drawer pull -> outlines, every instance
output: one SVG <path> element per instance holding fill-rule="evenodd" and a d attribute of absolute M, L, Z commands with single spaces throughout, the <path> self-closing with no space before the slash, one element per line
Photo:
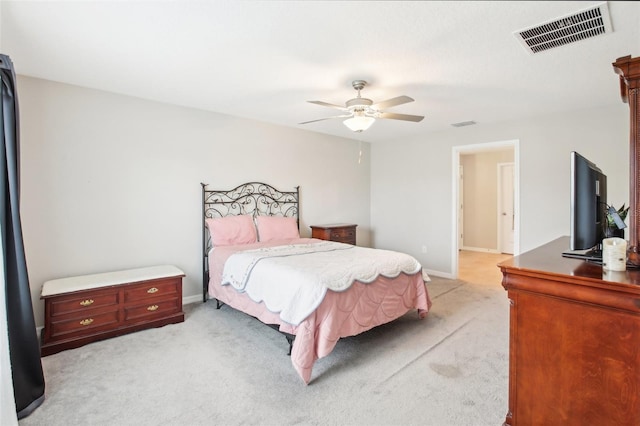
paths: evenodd
<path fill-rule="evenodd" d="M 148 288 L 147 293 L 151 294 L 155 293 L 159 291 L 157 288 L 153 287 L 149 289 Z"/>
<path fill-rule="evenodd" d="M 147 309 L 149 311 L 153 311 L 157 310 L 159 306 L 157 305 L 150 305 L 152 306 L 148 306 Z"/>
<path fill-rule="evenodd" d="M 94 320 L 92 318 L 88 318 L 88 319 L 81 320 L 80 323 L 82 326 L 86 326 L 92 324 Z"/>
<path fill-rule="evenodd" d="M 92 299 L 88 299 L 80 302 L 80 305 L 85 307 L 90 305 L 94 303 L 94 300 Z"/>

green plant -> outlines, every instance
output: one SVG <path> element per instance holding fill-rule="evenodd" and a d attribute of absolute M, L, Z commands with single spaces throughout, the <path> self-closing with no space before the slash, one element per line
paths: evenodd
<path fill-rule="evenodd" d="M 607 220 L 607 227 L 613 229 L 620 229 L 615 222 L 614 217 L 610 211 L 612 207 L 623 222 L 624 222 L 627 216 L 630 207 L 625 207 L 624 203 L 619 209 L 615 210 L 616 209 L 612 206 L 607 205 L 607 212 L 606 216 Z"/>

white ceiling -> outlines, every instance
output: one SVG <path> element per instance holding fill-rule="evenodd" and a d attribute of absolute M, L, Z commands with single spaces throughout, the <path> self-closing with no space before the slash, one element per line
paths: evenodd
<path fill-rule="evenodd" d="M 479 125 L 564 111 L 620 103 L 619 83 L 611 65 L 619 56 L 640 55 L 640 2 L 608 2 L 614 32 L 533 55 L 526 52 L 512 33 L 569 14 L 601 2 L 553 1 L 549 2 L 517 1 L 476 2 L 321 1 L 1 1 L 0 6 L 0 51 L 10 56 L 18 74 L 77 85 L 370 142 L 389 141 L 450 129 L 450 124 L 474 119 Z M 296 123 L 340 114 L 339 111 L 305 102 L 313 99 L 341 105 L 357 93 L 350 87 L 353 79 L 365 79 L 370 85 L 361 93 L 375 102 L 401 95 L 412 96 L 415 102 L 391 108 L 391 112 L 426 116 L 421 123 L 379 120 L 363 134 L 352 133 L 337 119 L 302 125 Z"/>

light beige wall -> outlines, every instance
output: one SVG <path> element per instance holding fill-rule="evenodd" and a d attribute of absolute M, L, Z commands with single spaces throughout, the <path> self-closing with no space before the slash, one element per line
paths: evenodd
<path fill-rule="evenodd" d="M 369 245 L 370 168 L 368 143 L 363 143 L 362 164 L 358 163 L 360 142 L 197 110 L 164 104 L 27 77 L 19 76 L 18 81 L 22 137 L 22 197 L 21 212 L 26 254 L 37 324 L 43 324 L 43 306 L 38 296 L 43 281 L 62 277 L 163 264 L 174 264 L 185 271 L 184 296 L 195 300 L 201 293 L 201 181 L 218 188 L 231 188 L 248 181 L 263 181 L 285 191 L 301 186 L 301 235 L 310 236 L 310 224 L 338 222 L 358 223 L 358 245 Z"/>
<path fill-rule="evenodd" d="M 609 107 L 589 109 L 492 125 L 479 125 L 450 130 L 445 132 L 372 145 L 371 174 L 372 201 L 371 216 L 373 243 L 378 248 L 402 249 L 416 257 L 428 271 L 445 276 L 453 275 L 453 212 L 452 147 L 495 142 L 519 140 L 520 172 L 520 252 L 527 251 L 560 236 L 569 234 L 569 152 L 575 149 L 596 163 L 608 175 L 608 198 L 610 203 L 620 205 L 629 199 L 629 105 L 620 102 Z"/>
<path fill-rule="evenodd" d="M 497 210 L 498 196 L 498 163 L 514 162 L 513 150 L 505 151 L 491 151 L 460 155 L 460 162 L 464 170 L 464 176 L 463 203 L 464 207 L 463 228 L 464 232 L 462 248 L 478 250 L 498 251 L 498 214 Z"/>

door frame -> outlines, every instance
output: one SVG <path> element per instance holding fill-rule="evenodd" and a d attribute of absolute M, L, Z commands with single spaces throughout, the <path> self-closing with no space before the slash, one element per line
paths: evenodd
<path fill-rule="evenodd" d="M 519 140 L 511 140 L 456 146 L 452 147 L 452 207 L 451 205 L 453 230 L 451 237 L 451 244 L 452 250 L 451 254 L 452 264 L 451 273 L 453 278 L 457 280 L 458 274 L 459 230 L 458 222 L 459 218 L 459 205 L 460 199 L 459 176 L 460 156 L 464 154 L 469 154 L 487 151 L 498 151 L 508 149 L 513 149 L 514 179 L 514 256 L 519 254 L 520 248 L 520 163 Z"/>
<path fill-rule="evenodd" d="M 462 220 L 464 217 L 464 205 L 462 201 L 464 197 L 464 190 L 463 192 L 464 184 L 464 168 L 460 163 L 459 167 L 458 182 L 459 193 L 457 206 L 458 210 L 457 225 L 459 227 L 457 232 L 458 238 L 458 244 L 462 246 L 464 245 L 464 221 Z"/>
<path fill-rule="evenodd" d="M 502 221 L 502 214 L 501 212 L 503 205 L 502 206 L 504 196 L 503 189 L 504 171 L 505 167 L 511 166 L 514 170 L 515 175 L 515 164 L 512 162 L 502 162 L 497 164 L 497 183 L 498 187 L 497 196 L 497 218 L 498 222 L 497 233 L 497 250 L 501 253 L 505 253 L 504 250 L 505 246 L 504 241 L 503 229 L 501 221 Z M 515 185 L 515 179 L 512 178 L 513 181 L 512 184 Z M 515 187 L 514 192 L 515 194 Z M 515 235 L 515 229 L 514 232 Z"/>

